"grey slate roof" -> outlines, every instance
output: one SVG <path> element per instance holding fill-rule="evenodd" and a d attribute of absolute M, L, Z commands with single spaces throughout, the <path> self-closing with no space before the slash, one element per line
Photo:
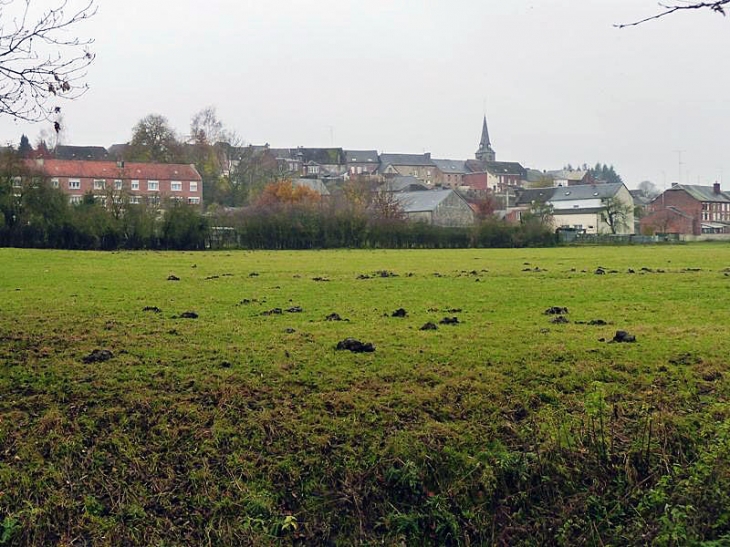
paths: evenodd
<path fill-rule="evenodd" d="M 500 162 L 496 161 L 494 162 L 486 162 L 486 170 L 491 173 L 496 174 L 511 174 L 518 175 L 523 178 L 526 176 L 526 171 L 522 165 L 516 162 Z"/>
<path fill-rule="evenodd" d="M 430 157 L 430 154 L 380 154 L 380 160 L 382 165 L 404 166 L 434 166 L 434 164 Z"/>
<path fill-rule="evenodd" d="M 401 192 L 424 191 L 428 190 L 428 187 L 421 181 L 417 178 L 412 176 L 397 176 L 388 179 L 384 184 L 384 190 L 391 192 Z"/>
<path fill-rule="evenodd" d="M 435 210 L 438 205 L 447 198 L 450 194 L 455 193 L 453 190 L 431 190 L 429 191 L 422 191 L 395 193 L 394 196 L 402 207 L 405 213 L 426 212 Z"/>
<path fill-rule="evenodd" d="M 711 186 L 689 185 L 680 184 L 672 186 L 671 190 L 683 189 L 696 200 L 706 202 L 730 202 L 730 198 L 727 193 L 721 192 L 718 194 L 714 193 L 714 188 Z"/>
<path fill-rule="evenodd" d="M 380 161 L 376 150 L 344 150 L 346 164 L 357 163 L 365 163 L 378 165 Z"/>
<path fill-rule="evenodd" d="M 447 174 L 463 174 L 470 173 L 466 166 L 466 160 L 433 159 L 432 161 L 435 165 L 442 173 Z"/>
<path fill-rule="evenodd" d="M 584 185 L 580 185 L 554 188 L 554 193 L 551 199 L 552 202 L 561 201 L 569 201 L 589 199 L 604 199 L 612 197 L 624 186 L 622 183 L 604 183 L 606 184 Z"/>
<path fill-rule="evenodd" d="M 54 150 L 54 155 L 56 159 L 67 160 L 83 160 L 102 161 L 110 159 L 106 148 L 99 146 L 81 146 L 57 145 Z"/>
<path fill-rule="evenodd" d="M 547 188 L 529 189 L 521 191 L 517 199 L 516 205 L 529 205 L 534 202 L 539 203 L 544 203 L 551 200 L 556 188 L 552 187 Z"/>
<path fill-rule="evenodd" d="M 527 175 L 525 168 L 517 162 L 503 162 L 501 161 L 487 162 L 479 160 L 467 160 L 465 163 L 469 172 L 489 172 L 496 175 L 512 174 L 517 175 L 524 179 Z"/>
<path fill-rule="evenodd" d="M 593 199 L 604 199 L 612 197 L 624 186 L 622 183 L 604 183 L 606 184 L 584 185 L 523 190 L 517 200 L 517 205 L 528 205 L 534 202 L 544 203 L 548 201 L 553 202 L 582 200 Z M 554 208 L 559 209 L 557 205 Z"/>

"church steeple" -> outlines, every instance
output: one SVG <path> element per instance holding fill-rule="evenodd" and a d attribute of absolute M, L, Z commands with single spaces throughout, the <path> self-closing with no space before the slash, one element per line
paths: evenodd
<path fill-rule="evenodd" d="M 484 116 L 481 138 L 478 151 L 476 152 L 475 156 L 477 160 L 492 162 L 496 160 L 496 152 L 492 149 L 487 124 L 486 116 Z"/>

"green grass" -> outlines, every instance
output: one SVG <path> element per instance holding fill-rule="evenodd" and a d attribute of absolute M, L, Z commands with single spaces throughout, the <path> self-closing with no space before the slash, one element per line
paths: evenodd
<path fill-rule="evenodd" d="M 0 545 L 408 544 L 674 544 L 730 540 L 730 415 L 727 361 L 730 347 L 730 250 L 725 244 L 664 247 L 569 248 L 522 250 L 145 253 L 83 253 L 2 249 L 0 257 Z M 376 345 L 374 354 L 334 351 L 335 344 L 348 336 Z M 568 306 L 570 324 L 552 324 L 543 311 L 550 306 Z M 82 359 L 96 348 L 112 350 L 114 359 L 86 365 Z M 421 332 L 421 325 L 457 315 L 461 323 Z M 618 329 L 637 336 L 636 344 L 607 344 Z M 268 310 L 295 306 L 303 312 L 262 315 Z M 389 316 L 401 306 L 409 312 L 404 319 Z M 196 311 L 198 319 L 177 318 L 184 311 Z M 334 311 L 348 321 L 324 321 Z M 594 319 L 606 320 L 606 327 L 583 324 Z M 396 273 L 397 277 L 373 276 L 378 270 Z"/>

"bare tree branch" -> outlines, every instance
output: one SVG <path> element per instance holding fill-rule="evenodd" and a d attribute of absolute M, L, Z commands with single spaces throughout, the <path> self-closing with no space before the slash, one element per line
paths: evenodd
<path fill-rule="evenodd" d="M 0 113 L 31 122 L 48 120 L 52 114 L 58 114 L 59 107 L 46 105 L 51 98 L 60 97 L 73 100 L 83 94 L 89 87 L 83 83 L 87 68 L 95 57 L 88 49 L 94 40 L 67 36 L 73 27 L 95 15 L 97 9 L 93 0 L 87 0 L 77 9 L 70 9 L 69 0 L 62 0 L 54 7 L 34 10 L 33 0 L 0 0 Z"/>
<path fill-rule="evenodd" d="M 730 0 L 715 0 L 717 1 L 703 2 L 687 1 L 681 4 L 667 4 L 659 3 L 659 5 L 664 11 L 654 15 L 635 22 L 623 24 L 617 24 L 613 27 L 622 28 L 637 26 L 647 22 L 665 17 L 679 11 L 702 9 L 708 9 L 725 16 L 726 12 L 724 6 L 730 4 Z"/>

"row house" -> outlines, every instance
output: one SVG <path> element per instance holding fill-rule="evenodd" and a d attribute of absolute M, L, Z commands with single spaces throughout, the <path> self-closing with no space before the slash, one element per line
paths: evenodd
<path fill-rule="evenodd" d="M 671 187 L 654 199 L 646 208 L 648 212 L 640 221 L 641 231 L 646 234 L 669 233 L 700 235 L 704 233 L 730 233 L 730 194 L 721 190 L 721 186 L 718 182 L 712 186 L 688 185 L 673 183 Z"/>
<path fill-rule="evenodd" d="M 193 164 L 169 164 L 131 163 L 108 161 L 61 160 L 57 159 L 28 160 L 28 168 L 48 179 L 52 187 L 59 189 L 68 195 L 70 203 L 81 203 L 85 194 L 92 194 L 103 203 L 110 197 L 115 200 L 120 200 L 124 197 L 128 198 L 130 203 L 139 203 L 162 204 L 168 200 L 172 200 L 202 207 L 203 198 L 202 178 Z"/>

